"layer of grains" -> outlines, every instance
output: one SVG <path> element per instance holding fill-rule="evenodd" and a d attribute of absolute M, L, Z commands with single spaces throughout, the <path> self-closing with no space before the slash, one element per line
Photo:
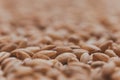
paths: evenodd
<path fill-rule="evenodd" d="M 120 0 L 80 0 L 0 0 L 0 80 L 120 80 L 120 10 L 119 6 Z"/>

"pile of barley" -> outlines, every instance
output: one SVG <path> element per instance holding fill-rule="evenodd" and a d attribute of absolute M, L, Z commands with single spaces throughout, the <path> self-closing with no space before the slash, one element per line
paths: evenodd
<path fill-rule="evenodd" d="M 107 7 L 104 5 L 106 11 L 108 11 L 109 15 L 103 13 L 105 13 L 101 5 L 95 5 L 95 0 L 90 1 L 88 0 L 70 0 L 72 1 L 66 0 L 36 0 L 36 2 L 33 0 L 15 0 L 3 2 L 7 0 L 0 0 L 0 58 L 0 80 L 120 80 L 120 24 L 119 15 L 115 13 L 113 14 L 111 10 L 116 11 L 117 4 L 114 8 L 107 8 L 110 4 L 106 1 Z M 111 0 L 112 3 L 120 0 Z"/>

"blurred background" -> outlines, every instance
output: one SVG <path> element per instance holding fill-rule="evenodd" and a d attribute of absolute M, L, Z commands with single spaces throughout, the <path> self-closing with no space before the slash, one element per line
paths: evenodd
<path fill-rule="evenodd" d="M 81 38 L 86 41 L 91 37 L 94 37 L 91 39 L 102 40 L 101 42 L 103 42 L 112 38 L 115 37 L 114 41 L 120 43 L 120 9 L 119 4 L 120 6 L 120 0 L 0 0 L 0 35 L 4 36 L 5 35 L 12 36 L 12 38 L 16 39 L 21 36 L 22 37 L 27 38 L 32 41 L 36 41 L 36 45 L 39 41 L 38 37 L 38 35 L 41 40 L 43 38 L 43 34 L 45 36 L 52 35 L 52 37 L 57 36 L 59 36 L 62 37 L 57 39 L 63 39 L 73 34 L 80 37 Z M 103 39 L 103 37 L 108 37 L 105 39 Z M 54 34 L 54 35 L 52 34 L 53 32 Z M 37 40 L 38 38 L 38 41 L 35 40 Z M 32 34 L 32 38 L 31 36 Z"/>
<path fill-rule="evenodd" d="M 120 0 L 0 0 L 0 23 L 9 23 L 16 24 L 20 23 L 25 24 L 31 24 L 34 22 L 32 21 L 38 22 L 38 24 L 45 26 L 49 26 L 59 24 L 71 24 L 79 26 L 80 25 L 86 23 L 99 23 L 104 22 L 104 20 L 109 22 L 113 24 L 117 24 L 118 26 L 120 19 L 119 20 L 120 14 L 120 7 L 119 9 Z"/>

